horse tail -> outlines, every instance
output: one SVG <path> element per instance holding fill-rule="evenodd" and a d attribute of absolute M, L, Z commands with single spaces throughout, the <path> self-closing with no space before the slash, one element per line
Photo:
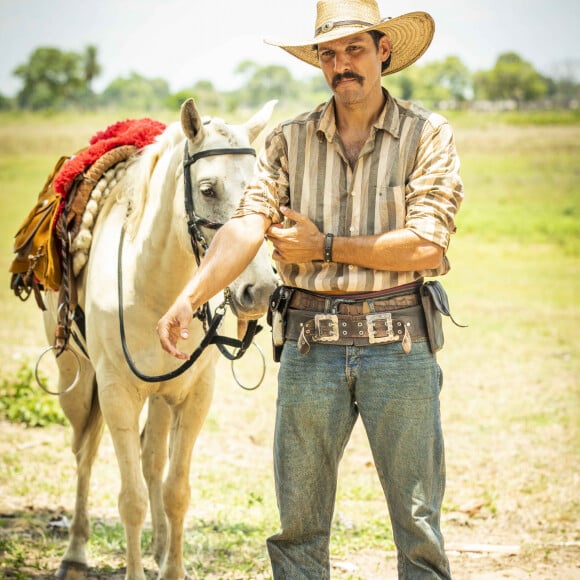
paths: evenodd
<path fill-rule="evenodd" d="M 98 397 L 98 390 L 96 380 L 93 379 L 90 409 L 85 422 L 80 432 L 75 433 L 75 442 L 73 451 L 77 457 L 77 467 L 80 473 L 85 473 L 90 474 L 94 460 L 97 454 L 104 430 L 104 421 Z"/>

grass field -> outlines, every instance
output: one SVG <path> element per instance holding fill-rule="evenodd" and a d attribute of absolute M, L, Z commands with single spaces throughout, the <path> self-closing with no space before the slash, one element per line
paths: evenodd
<path fill-rule="evenodd" d="M 446 323 L 446 346 L 439 356 L 445 375 L 442 403 L 447 447 L 448 481 L 443 523 L 455 579 L 515 578 L 580 579 L 580 526 L 578 490 L 580 486 L 580 305 L 580 124 L 512 122 L 498 117 L 453 117 L 467 195 L 450 251 L 452 270 L 444 280 L 456 318 L 470 326 L 463 330 Z M 187 521 L 186 556 L 190 574 L 196 578 L 258 579 L 270 577 L 264 539 L 278 528 L 271 473 L 271 445 L 275 397 L 276 366 L 271 360 L 268 331 L 257 339 L 269 358 L 265 383 L 251 394 L 236 387 L 228 364 L 221 362 L 214 406 L 194 452 L 192 503 Z M 0 577 L 42 578 L 55 571 L 66 540 L 46 527 L 51 517 L 69 515 L 73 504 L 74 468 L 66 427 L 31 429 L 1 421 L 0 442 Z M 0 117 L 0 268 L 7 274 L 0 288 L 0 363 L 3 378 L 10 377 L 24 363 L 33 361 L 46 342 L 40 326 L 40 314 L 32 300 L 21 304 L 8 288 L 12 238 L 58 156 L 81 148 L 92 134 L 122 116 Z M 343 460 L 332 543 L 333 577 L 370 580 L 394 577 L 394 548 L 381 491 L 362 429 L 357 428 Z M 116 509 L 118 478 L 112 446 L 106 437 L 95 469 L 92 500 L 93 538 L 90 549 L 95 577 L 122 577 L 124 541 Z M 256 361 L 252 353 L 241 363 L 239 371 L 251 377 Z M 153 578 L 154 564 L 148 559 L 148 568 Z"/>

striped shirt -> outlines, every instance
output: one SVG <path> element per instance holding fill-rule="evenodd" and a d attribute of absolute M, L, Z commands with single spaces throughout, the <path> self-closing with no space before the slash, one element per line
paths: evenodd
<path fill-rule="evenodd" d="M 258 160 L 255 178 L 248 186 L 234 217 L 254 213 L 263 213 L 275 223 L 285 223 L 279 207 L 285 205 L 309 217 L 323 233 L 330 232 L 338 236 L 372 235 L 407 228 L 423 238 L 447 249 L 451 235 L 455 230 L 454 217 L 463 198 L 463 186 L 458 173 L 459 163 L 451 127 L 442 116 L 425 110 L 416 105 L 393 98 L 385 90 L 386 104 L 361 151 L 354 169 L 349 164 L 336 128 L 333 99 L 313 110 L 281 124 L 269 135 Z M 444 275 L 450 268 L 445 255 L 438 269 L 401 272 L 375 270 L 349 264 L 319 261 L 297 264 L 276 264 L 283 284 L 317 292 L 331 291 L 362 292 L 383 290 L 411 282 L 422 277 Z"/>

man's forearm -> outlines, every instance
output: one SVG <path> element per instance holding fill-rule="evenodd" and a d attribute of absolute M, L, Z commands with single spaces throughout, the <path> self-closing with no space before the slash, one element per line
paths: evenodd
<path fill-rule="evenodd" d="M 244 270 L 256 255 L 263 242 L 266 229 L 269 224 L 264 216 L 256 214 L 230 220 L 218 231 L 213 240 L 195 275 L 182 291 L 181 296 L 188 299 L 194 310 L 206 302 L 236 279 Z"/>
<path fill-rule="evenodd" d="M 333 261 L 361 266 L 370 269 L 396 271 L 407 271 L 437 268 L 443 257 L 443 249 L 439 246 L 420 237 L 412 231 L 407 229 L 402 229 L 393 232 L 372 236 L 335 237 L 333 243 L 332 257 Z"/>

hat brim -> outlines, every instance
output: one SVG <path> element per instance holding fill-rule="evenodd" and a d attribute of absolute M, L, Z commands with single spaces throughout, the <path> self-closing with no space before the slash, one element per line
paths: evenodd
<path fill-rule="evenodd" d="M 315 47 L 319 44 L 360 33 L 375 30 L 382 32 L 388 37 L 391 45 L 391 57 L 390 66 L 381 74 L 386 75 L 395 73 L 411 65 L 422 56 L 429 46 L 433 38 L 435 27 L 434 19 L 427 13 L 423 12 L 414 12 L 383 21 L 378 24 L 370 26 L 352 25 L 338 26 L 327 32 L 323 32 L 310 41 L 297 43 L 285 43 L 265 39 L 264 41 L 271 45 L 280 47 L 292 55 L 320 69 L 317 51 Z"/>

